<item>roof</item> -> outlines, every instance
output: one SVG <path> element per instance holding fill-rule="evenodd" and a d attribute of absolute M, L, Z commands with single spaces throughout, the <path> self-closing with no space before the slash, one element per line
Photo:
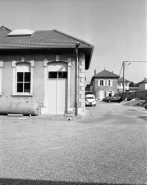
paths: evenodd
<path fill-rule="evenodd" d="M 120 77 L 112 72 L 108 71 L 104 69 L 104 70 L 100 72 L 93 76 L 93 78 L 118 78 Z"/>
<path fill-rule="evenodd" d="M 138 83 L 139 84 L 147 83 L 147 79 L 144 79 L 144 80 Z"/>
<path fill-rule="evenodd" d="M 54 29 L 55 30 L 46 30 L 36 31 L 31 35 L 16 35 L 18 36 L 12 35 L 7 35 L 10 34 L 11 30 L 3 26 L 1 27 L 0 28 L 0 49 L 6 49 L 29 48 L 46 48 L 50 47 L 55 48 L 75 48 L 76 44 L 76 43 L 80 42 L 80 44 L 79 48 L 93 48 L 93 45 L 74 37 L 66 34 Z M 14 31 L 15 30 L 11 31 L 14 32 Z"/>
<path fill-rule="evenodd" d="M 10 34 L 12 31 L 9 29 L 3 26 L 1 26 L 0 29 L 0 51 L 13 50 L 28 50 L 33 49 L 31 50 L 42 49 L 40 50 L 45 49 L 73 49 L 75 48 L 77 43 L 80 43 L 79 50 L 80 51 L 84 51 L 85 55 L 85 64 L 87 70 L 89 68 L 93 52 L 94 46 L 82 40 L 64 33 L 54 29 L 55 30 L 43 30 L 31 32 L 33 33 L 29 35 L 28 34 L 24 35 L 26 34 Z M 20 30 L 19 31 L 22 33 Z"/>
<path fill-rule="evenodd" d="M 123 77 L 122 77 L 118 79 L 118 82 L 123 82 Z M 124 79 L 124 81 L 127 83 L 131 81 L 128 80 Z"/>

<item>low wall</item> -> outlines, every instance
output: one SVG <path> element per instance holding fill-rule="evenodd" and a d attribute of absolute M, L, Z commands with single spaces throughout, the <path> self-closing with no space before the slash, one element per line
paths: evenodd
<path fill-rule="evenodd" d="M 130 99 L 137 98 L 144 100 L 147 100 L 147 90 L 142 90 L 144 91 L 129 92 L 121 93 L 122 100 L 125 100 L 126 98 L 132 100 Z"/>

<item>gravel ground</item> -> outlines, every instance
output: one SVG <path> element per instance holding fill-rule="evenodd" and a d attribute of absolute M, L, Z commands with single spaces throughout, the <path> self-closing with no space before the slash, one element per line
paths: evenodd
<path fill-rule="evenodd" d="M 88 113 L 84 119 L 71 120 L 71 121 L 64 120 L 59 117 L 48 119 L 50 118 L 41 116 L 39 117 L 8 117 L 0 116 L 0 184 L 82 184 L 146 184 L 147 180 L 147 162 L 146 158 L 147 144 L 147 122 L 139 117 L 146 116 L 146 111 L 138 107 L 125 107 L 119 104 L 98 102 L 96 107 L 87 107 Z"/>

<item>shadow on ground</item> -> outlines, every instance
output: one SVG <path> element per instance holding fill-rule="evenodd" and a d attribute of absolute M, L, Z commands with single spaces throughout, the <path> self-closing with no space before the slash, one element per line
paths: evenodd
<path fill-rule="evenodd" d="M 110 183 L 94 183 L 90 182 L 86 183 L 87 182 L 83 183 L 85 182 L 74 182 L 58 181 L 50 181 L 40 180 L 36 180 L 20 179 L 10 179 L 0 178 L 0 185 L 134 185 L 132 184 L 128 184 L 122 183 L 124 184 L 117 183 L 119 184 L 115 183 L 116 184 Z"/>

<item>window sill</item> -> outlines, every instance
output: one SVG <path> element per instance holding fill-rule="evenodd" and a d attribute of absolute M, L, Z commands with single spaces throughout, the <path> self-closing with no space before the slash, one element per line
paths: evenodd
<path fill-rule="evenodd" d="M 34 95 L 30 93 L 14 93 L 10 96 L 19 96 L 32 97 Z"/>

